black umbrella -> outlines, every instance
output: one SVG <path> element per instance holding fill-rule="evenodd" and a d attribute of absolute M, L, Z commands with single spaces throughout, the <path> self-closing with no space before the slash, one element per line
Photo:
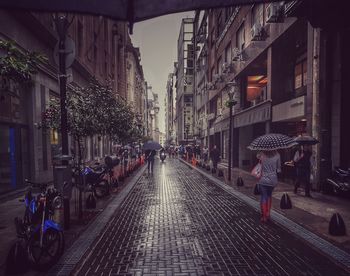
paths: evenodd
<path fill-rule="evenodd" d="M 290 148 L 291 147 L 297 145 L 297 143 L 291 138 L 285 135 L 281 134 L 266 134 L 255 139 L 248 147 L 248 149 L 253 150 L 269 151 L 274 150 Z"/>
<path fill-rule="evenodd" d="M 293 139 L 294 141 L 300 145 L 314 145 L 320 142 L 315 138 L 311 136 L 305 135 L 301 136 L 299 136 Z"/>
<path fill-rule="evenodd" d="M 146 150 L 159 150 L 163 147 L 157 142 L 153 141 L 149 141 L 147 142 L 143 145 L 143 149 Z"/>
<path fill-rule="evenodd" d="M 128 21 L 132 24 L 132 23 L 141 21 L 155 17 L 168 14 L 193 10 L 214 8 L 219 7 L 243 5 L 266 2 L 266 0 L 190 0 L 106 0 L 58 0 L 31 0 L 0 0 L 0 8 L 4 8 L 51 12 L 67 12 L 100 15 L 106 16 L 115 20 Z"/>

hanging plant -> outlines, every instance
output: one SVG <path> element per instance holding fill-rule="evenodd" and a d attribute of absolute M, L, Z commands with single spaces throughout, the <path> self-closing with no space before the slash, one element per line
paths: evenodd
<path fill-rule="evenodd" d="M 0 57 L 0 76 L 8 79 L 13 81 L 18 84 L 32 84 L 32 75 L 37 73 L 39 64 L 47 62 L 47 58 L 43 55 L 36 52 L 23 51 L 19 49 L 15 46 L 15 42 L 11 41 L 5 41 L 0 39 L 0 50 L 4 51 L 5 55 Z"/>

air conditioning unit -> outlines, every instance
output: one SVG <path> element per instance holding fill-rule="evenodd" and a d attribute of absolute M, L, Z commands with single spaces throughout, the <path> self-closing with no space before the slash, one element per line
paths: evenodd
<path fill-rule="evenodd" d="M 251 33 L 252 41 L 258 41 L 263 40 L 264 32 L 264 30 L 261 24 L 259 23 L 255 23 L 251 29 Z"/>
<path fill-rule="evenodd" d="M 281 3 L 271 3 L 267 6 L 266 13 L 266 22 L 269 23 L 273 23 L 282 22 L 283 17 L 282 16 L 282 7 Z"/>
<path fill-rule="evenodd" d="M 242 52 L 237 48 L 233 48 L 232 51 L 232 61 L 240 61 L 244 60 L 242 58 Z"/>

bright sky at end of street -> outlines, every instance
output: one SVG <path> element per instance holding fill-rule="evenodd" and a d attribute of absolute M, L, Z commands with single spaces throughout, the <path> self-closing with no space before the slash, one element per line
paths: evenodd
<path fill-rule="evenodd" d="M 166 85 L 168 77 L 168 74 L 173 72 L 173 65 L 176 60 L 177 62 L 177 44 L 182 18 L 194 17 L 194 12 L 187 12 L 183 13 L 178 13 L 164 16 L 137 23 L 134 26 L 133 34 L 131 37 L 134 46 L 140 48 L 141 56 L 141 63 L 146 81 L 152 88 L 153 92 L 158 93 L 159 97 L 160 112 L 159 117 L 159 127 L 161 132 L 165 132 L 164 100 L 166 92 Z"/>

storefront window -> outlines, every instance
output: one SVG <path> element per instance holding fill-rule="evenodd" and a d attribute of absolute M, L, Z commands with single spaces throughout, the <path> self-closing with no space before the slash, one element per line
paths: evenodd
<path fill-rule="evenodd" d="M 267 77 L 263 75 L 258 75 L 256 76 L 248 76 L 248 82 L 247 86 L 246 99 L 250 104 L 250 106 L 253 106 L 262 102 L 266 100 L 267 94 L 266 96 L 267 84 Z"/>
<path fill-rule="evenodd" d="M 306 86 L 307 74 L 307 63 L 305 59 L 304 61 L 300 62 L 295 65 L 294 74 L 294 86 L 295 90 L 302 88 L 304 86 Z"/>

